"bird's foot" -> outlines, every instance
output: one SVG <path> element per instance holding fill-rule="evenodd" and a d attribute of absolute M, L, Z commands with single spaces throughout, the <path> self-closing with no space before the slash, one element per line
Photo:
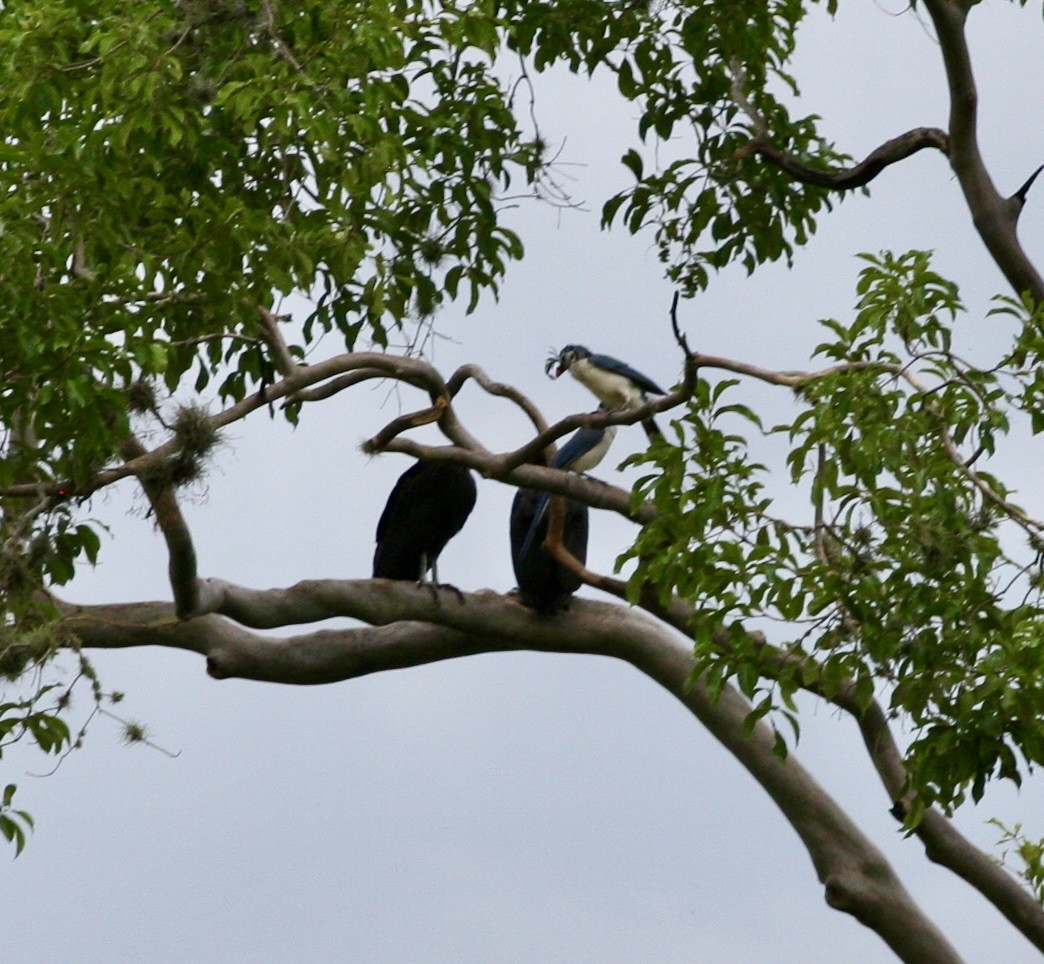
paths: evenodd
<path fill-rule="evenodd" d="M 449 590 L 456 594 L 458 601 L 462 606 L 465 602 L 464 592 L 452 584 L 446 583 L 436 583 L 434 588 L 441 590 Z"/>
<path fill-rule="evenodd" d="M 432 595 L 432 601 L 437 604 L 441 602 L 440 590 L 448 590 L 455 593 L 460 603 L 464 604 L 465 601 L 464 594 L 458 587 L 448 583 L 441 583 L 424 581 L 417 584 L 420 586 L 426 587 Z"/>

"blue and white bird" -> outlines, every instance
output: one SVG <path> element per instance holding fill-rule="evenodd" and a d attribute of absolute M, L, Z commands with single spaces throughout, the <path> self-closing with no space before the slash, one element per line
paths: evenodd
<path fill-rule="evenodd" d="M 616 433 L 616 426 L 608 426 L 600 428 L 583 427 L 577 430 L 557 452 L 551 462 L 551 467 L 582 474 L 598 465 L 606 454 Z M 533 519 L 525 538 L 518 553 L 519 558 L 524 558 L 530 549 L 550 499 L 550 493 L 544 492 L 533 512 Z M 606 411 L 606 405 L 599 405 L 599 411 Z"/>
<path fill-rule="evenodd" d="M 545 372 L 556 379 L 567 371 L 587 388 L 610 410 L 629 410 L 639 407 L 647 398 L 648 394 L 663 395 L 667 393 L 650 379 L 621 361 L 611 356 L 593 353 L 583 345 L 570 344 L 550 357 L 545 366 Z M 651 416 L 641 422 L 650 440 L 663 435 Z"/>

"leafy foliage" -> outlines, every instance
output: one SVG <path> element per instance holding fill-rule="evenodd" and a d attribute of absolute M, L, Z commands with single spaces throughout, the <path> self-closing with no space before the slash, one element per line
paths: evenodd
<path fill-rule="evenodd" d="M 511 25 L 508 42 L 532 58 L 538 69 L 564 61 L 573 72 L 607 69 L 615 73 L 620 94 L 641 107 L 637 130 L 641 142 L 656 141 L 669 157 L 671 136 L 680 128 L 696 136 L 695 152 L 648 170 L 640 150 L 631 147 L 621 160 L 634 176 L 635 185 L 605 202 L 602 222 L 607 228 L 620 218 L 632 233 L 652 225 L 661 260 L 667 265 L 667 276 L 689 294 L 708 285 L 709 271 L 739 260 L 750 272 L 759 264 L 791 257 L 795 245 L 803 245 L 815 230 L 817 213 L 831 206 L 827 192 L 794 182 L 784 172 L 759 162 L 749 148 L 771 129 L 776 147 L 826 168 L 844 159 L 817 134 L 814 117 L 791 118 L 781 95 L 798 91 L 787 67 L 806 5 L 789 0 L 721 4 L 708 0 L 658 6 L 624 3 L 607 5 L 596 0 L 570 0 L 552 3 L 515 2 L 506 5 Z"/>
<path fill-rule="evenodd" d="M 45 753 L 59 754 L 70 743 L 70 733 L 67 725 L 56 713 L 52 707 L 42 708 L 40 704 L 44 696 L 52 689 L 53 685 L 40 688 L 35 695 L 28 699 L 18 701 L 0 702 L 0 758 L 5 747 L 27 736 Z M 26 811 L 13 808 L 12 801 L 17 787 L 13 784 L 7 784 L 0 800 L 0 831 L 8 842 L 14 844 L 16 857 L 23 851 L 26 840 L 26 830 L 33 829 L 33 818 Z M 5 645 L 0 647 L 0 657 L 5 657 L 11 647 Z"/>
<path fill-rule="evenodd" d="M 78 561 L 94 562 L 101 542 L 80 501 L 105 469 L 125 459 L 137 419 L 167 432 L 170 456 L 141 481 L 171 488 L 197 479 L 220 437 L 207 415 L 205 394 L 234 405 L 268 386 L 331 334 L 348 348 L 388 345 L 392 334 L 459 298 L 473 311 L 524 248 L 501 220 L 499 199 L 512 185 L 538 186 L 547 166 L 546 145 L 516 110 L 504 53 L 539 71 L 561 66 L 578 75 L 609 71 L 637 116 L 635 140 L 621 159 L 634 184 L 603 202 L 602 225 L 652 233 L 668 278 L 689 295 L 706 286 L 715 269 L 790 259 L 839 195 L 796 181 L 757 153 L 766 144 L 824 172 L 847 160 L 819 135 L 816 117 L 791 115 L 796 84 L 788 69 L 807 4 L 792 0 L 652 4 L 595 0 L 304 0 L 144 0 L 140 3 L 13 0 L 0 8 L 0 239 L 4 298 L 0 306 L 0 673 L 11 679 L 43 666 L 62 640 L 45 589 L 72 579 Z M 995 310 L 1016 328 L 1010 352 L 986 366 L 970 364 L 952 350 L 963 309 L 956 285 L 935 273 L 926 252 L 866 257 L 852 320 L 824 322 L 823 372 L 780 380 L 794 395 L 793 417 L 767 429 L 735 381 L 702 382 L 669 440 L 637 460 L 651 468 L 635 490 L 660 512 L 623 558 L 635 560 L 634 597 L 646 586 L 693 605 L 697 667 L 718 690 L 730 679 L 755 703 L 749 721 L 797 721 L 794 695 L 802 688 L 864 708 L 880 697 L 912 727 L 907 763 L 919 803 L 954 807 L 997 775 L 1015 781 L 1041 760 L 1043 528 L 987 468 L 1004 441 L 1044 430 L 1044 313 L 1023 299 L 1000 299 Z M 61 716 L 69 695 L 47 704 L 50 686 L 38 679 L 32 695 L 0 703 L 0 744 L 27 736 L 50 754 L 76 743 Z M 290 297 L 308 308 L 285 358 L 272 348 L 272 308 Z M 10 785 L 0 802 L 0 831 L 20 852 L 31 820 L 13 807 Z M 784 464 L 767 465 L 755 451 L 761 435 L 788 448 Z M 772 645 L 750 628 L 765 625 L 786 640 Z M 672 140 L 682 129 L 696 141 L 682 152 Z M 99 683 L 83 660 L 98 705 Z"/>
<path fill-rule="evenodd" d="M 1014 845 L 1016 853 L 1023 866 L 1016 872 L 1023 878 L 1033 891 L 1038 900 L 1044 905 L 1044 839 L 1034 841 L 1026 837 L 1021 824 L 1016 823 L 1011 829 L 998 820 L 994 819 L 988 821 L 1002 832 L 1002 837 L 998 842 L 1001 846 Z M 1007 855 L 1006 851 L 1002 856 L 1003 861 Z"/>
<path fill-rule="evenodd" d="M 494 293 L 508 261 L 522 256 L 521 241 L 499 221 L 497 195 L 516 179 L 530 183 L 540 175 L 541 155 L 514 117 L 504 83 L 491 70 L 497 39 L 492 5 L 433 0 L 340 0 L 276 5 L 265 0 L 149 0 L 140 4 L 13 1 L 0 9 L 0 129 L 0 236 L 4 298 L 0 310 L 0 491 L 19 494 L 4 503 L 0 542 L 0 625 L 19 623 L 18 640 L 0 642 L 0 659 L 10 671 L 36 666 L 53 648 L 24 642 L 48 617 L 38 600 L 41 587 L 71 580 L 77 560 L 95 561 L 100 539 L 74 499 L 104 467 L 122 459 L 133 412 L 159 418 L 158 388 L 181 393 L 212 391 L 224 402 L 238 402 L 277 378 L 262 313 L 291 294 L 312 304 L 302 328 L 307 344 L 289 347 L 297 359 L 325 333 L 336 332 L 349 350 L 362 340 L 386 346 L 390 331 L 460 295 L 474 310 L 483 292 Z M 180 486 L 198 477 L 216 439 L 202 409 L 187 404 L 170 425 L 175 452 L 147 481 Z M 40 728 L 45 717 L 22 715 L 19 725 Z"/>
<path fill-rule="evenodd" d="M 933 272 L 926 252 L 866 257 L 853 323 L 824 322 L 832 337 L 817 350 L 834 364 L 795 381 L 798 412 L 792 420 L 771 430 L 788 438 L 790 477 L 805 495 L 808 508 L 794 520 L 772 515 L 776 503 L 793 500 L 767 495 L 765 468 L 751 459 L 745 437 L 721 426 L 736 417 L 757 427 L 757 416 L 740 406 L 724 404 L 736 383 L 703 384 L 684 418 L 675 423 L 677 445 L 653 448 L 641 458 L 659 469 L 639 482 L 638 495 L 653 499 L 662 516 L 644 529 L 630 555 L 640 560 L 632 585 L 653 584 L 663 594 L 676 593 L 696 607 L 698 668 L 717 682 L 733 678 L 748 696 L 762 695 L 755 714 L 792 710 L 791 696 L 799 686 L 836 698 L 841 692 L 864 707 L 880 692 L 914 729 L 907 762 L 922 804 L 936 801 L 951 810 L 970 792 L 976 800 L 994 775 L 1020 783 L 1025 767 L 1044 762 L 1039 722 L 1044 664 L 1042 555 L 1044 526 L 1015 504 L 1003 483 L 976 464 L 1011 430 L 1007 413 L 1013 405 L 1039 411 L 1040 401 L 1031 402 L 1036 366 L 1024 367 L 1039 319 L 1024 318 L 1020 348 L 990 368 L 973 367 L 952 352 L 953 328 L 963 309 L 955 286 Z M 792 641 L 778 649 L 740 631 L 723 641 L 715 626 L 764 619 L 795 626 Z"/>
<path fill-rule="evenodd" d="M 20 854 L 24 848 L 26 840 L 26 829 L 32 830 L 34 824 L 31 815 L 25 811 L 13 808 L 12 801 L 17 788 L 14 784 L 9 784 L 5 787 L 3 795 L 0 799 L 0 831 L 9 843 L 14 843 L 16 856 Z"/>
<path fill-rule="evenodd" d="M 380 344 L 412 313 L 428 315 L 446 298 L 467 291 L 472 308 L 522 250 L 518 239 L 498 223 L 494 192 L 517 176 L 531 180 L 539 174 L 539 153 L 523 138 L 499 81 L 489 72 L 495 37 L 489 10 L 469 4 L 354 0 L 305 4 L 160 2 L 94 5 L 88 17 L 74 0 L 5 4 L 0 22 L 3 145 L 0 154 L 0 218 L 5 254 L 1 360 L 5 411 L 33 411 L 34 447 L 23 442 L 0 462 L 0 486 L 24 480 L 34 465 L 75 483 L 109 459 L 126 423 L 125 393 L 142 378 L 157 378 L 173 392 L 194 369 L 196 391 L 221 372 L 220 397 L 238 400 L 274 376 L 260 337 L 258 309 L 295 292 L 314 300 L 305 334 L 338 330 L 350 349 L 364 332 Z"/>

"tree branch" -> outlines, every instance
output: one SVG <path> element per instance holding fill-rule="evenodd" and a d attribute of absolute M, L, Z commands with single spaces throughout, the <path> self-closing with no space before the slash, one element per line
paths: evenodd
<path fill-rule="evenodd" d="M 199 599 L 199 586 L 196 555 L 190 531 L 178 504 L 172 484 L 158 482 L 146 472 L 138 476 L 138 480 L 152 508 L 156 523 L 163 535 L 168 551 L 168 572 L 176 613 L 179 618 L 185 618 L 196 611 Z M 147 454 L 147 450 L 135 436 L 130 435 L 122 442 L 121 449 L 123 456 L 133 461 Z"/>
<path fill-rule="evenodd" d="M 273 364 L 276 369 L 284 378 L 292 376 L 299 366 L 294 360 L 278 326 L 279 322 L 279 317 L 263 306 L 258 304 L 256 308 L 261 319 L 260 330 L 260 336 L 270 350 Z"/>
<path fill-rule="evenodd" d="M 471 379 L 477 382 L 487 393 L 500 397 L 508 398 L 521 408 L 529 418 L 538 433 L 545 432 L 548 427 L 543 415 L 527 396 L 515 387 L 505 383 L 492 381 L 482 368 L 474 364 L 467 364 L 460 367 L 446 383 L 451 395 L 455 397 L 467 380 Z"/>
<path fill-rule="evenodd" d="M 428 391 L 432 399 L 449 396 L 444 381 L 433 367 L 417 359 L 372 352 L 359 352 L 340 355 L 312 365 L 297 366 L 292 374 L 212 416 L 209 421 L 211 428 L 217 430 L 241 420 L 254 411 L 340 375 L 348 373 L 352 384 L 373 377 L 392 377 Z M 102 470 L 82 484 L 75 485 L 68 479 L 49 484 L 46 494 L 64 497 L 86 497 L 103 488 L 128 477 L 141 475 L 159 467 L 163 461 L 178 452 L 179 444 L 174 438 L 120 465 Z M 453 442 L 466 448 L 482 450 L 478 443 L 457 420 L 450 408 L 441 419 L 442 430 Z M 37 497 L 40 491 L 37 483 L 19 483 L 0 490 L 0 497 Z"/>
<path fill-rule="evenodd" d="M 427 591 L 408 583 L 382 580 L 304 582 L 288 589 L 257 592 L 208 579 L 203 593 L 214 614 L 178 623 L 170 607 L 159 603 L 118 606 L 66 607 L 64 626 L 86 647 L 107 648 L 161 644 L 196 652 L 207 657 L 208 672 L 218 678 L 237 677 L 303 684 L 341 680 L 380 671 L 492 651 L 527 650 L 603 655 L 626 660 L 670 692 L 709 729 L 770 795 L 807 848 L 830 905 L 851 914 L 879 934 L 904 961 L 959 962 L 959 957 L 938 929 L 921 913 L 881 853 L 792 755 L 783 760 L 775 753 L 772 729 L 759 722 L 748 739 L 742 731 L 751 705 L 730 686 L 714 701 L 701 679 L 691 680 L 693 659 L 688 643 L 640 613 L 617 605 L 580 600 L 553 620 L 543 619 L 516 603 L 490 591 L 464 595 L 462 603 L 434 600 Z M 260 628 L 324 619 L 337 615 L 364 619 L 370 627 L 315 632 L 285 639 L 256 635 L 229 620 Z"/>
<path fill-rule="evenodd" d="M 930 860 L 950 870 L 982 894 L 1037 948 L 1044 952 L 1044 909 L 1030 893 L 988 854 L 977 848 L 961 834 L 947 817 L 933 807 L 928 807 L 914 831 Z M 818 684 L 802 681 L 822 679 L 822 672 L 809 674 L 798 672 L 796 676 L 802 689 L 841 709 L 855 720 L 869 755 L 889 799 L 898 805 L 904 816 L 913 798 L 907 791 L 908 776 L 901 753 L 884 712 L 876 700 L 865 706 L 857 699 L 855 681 L 839 681 L 828 691 Z M 641 590 L 639 603 L 645 610 L 691 639 L 697 617 L 692 607 L 677 598 L 665 603 L 653 586 L 647 585 Z M 589 571 L 561 546 L 561 532 L 554 533 L 552 518 L 545 547 L 557 561 L 571 569 L 586 583 L 627 601 L 627 583 Z M 789 653 L 768 643 L 761 632 L 744 630 L 749 640 L 761 647 L 766 666 L 792 666 L 796 663 L 816 663 L 810 658 Z M 714 630 L 715 641 L 722 647 L 731 647 L 737 627 L 722 626 Z"/>
<path fill-rule="evenodd" d="M 951 166 L 956 175 L 980 237 L 1001 271 L 1018 296 L 1028 293 L 1036 303 L 1044 302 L 1044 280 L 1022 248 L 1016 233 L 1017 220 L 1023 204 L 1018 194 L 1011 198 L 1003 198 L 995 187 L 983 161 L 977 140 L 978 98 L 964 27 L 972 4 L 948 0 L 925 0 L 925 7 L 935 26 L 946 72 L 950 97 L 949 133 Z"/>
<path fill-rule="evenodd" d="M 1044 951 L 1044 910 L 1036 899 L 993 858 L 976 847 L 959 832 L 948 818 L 934 807 L 928 807 L 914 832 L 924 846 L 928 858 L 959 876 L 984 896 L 1039 950 Z M 802 684 L 802 688 L 843 710 L 855 720 L 872 762 L 889 797 L 899 808 L 900 820 L 907 813 L 914 796 L 907 791 L 907 771 L 885 713 L 876 700 L 864 707 L 856 698 L 854 681 L 841 681 L 836 691 L 827 692 L 817 684 Z M 770 661 L 779 665 L 809 660 L 785 652 L 764 643 Z M 798 679 L 805 679 L 804 674 L 798 673 Z"/>
<path fill-rule="evenodd" d="M 926 148 L 933 148 L 945 154 L 949 154 L 949 138 L 945 132 L 937 128 L 922 127 L 914 129 L 889 140 L 874 150 L 862 161 L 852 167 L 835 170 L 826 170 L 808 165 L 776 147 L 765 137 L 756 137 L 733 155 L 735 159 L 751 154 L 760 155 L 799 182 L 838 191 L 855 189 L 865 186 L 886 168 Z"/>

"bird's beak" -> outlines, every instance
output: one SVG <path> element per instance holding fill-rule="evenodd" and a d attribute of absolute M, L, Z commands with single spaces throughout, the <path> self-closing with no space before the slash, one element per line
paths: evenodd
<path fill-rule="evenodd" d="M 545 365 L 545 374 L 554 379 L 559 377 L 567 370 L 562 364 L 558 355 L 549 357 Z M 552 369 L 557 365 L 557 369 L 552 374 Z"/>

